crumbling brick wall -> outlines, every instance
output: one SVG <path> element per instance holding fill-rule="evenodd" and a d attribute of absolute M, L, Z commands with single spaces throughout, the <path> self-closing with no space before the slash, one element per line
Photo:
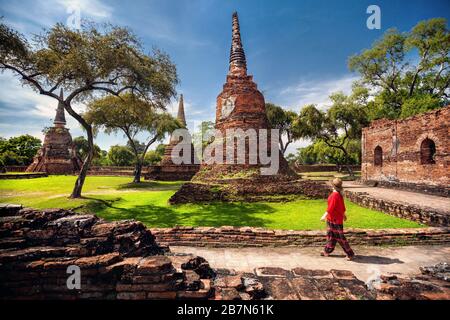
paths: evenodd
<path fill-rule="evenodd" d="M 369 127 L 363 129 L 362 138 L 362 181 L 375 181 L 402 183 L 406 185 L 429 186 L 445 189 L 450 185 L 450 172 L 449 168 L 450 160 L 450 125 L 450 106 L 432 111 L 423 114 L 399 120 L 389 120 L 383 119 L 372 122 Z M 381 157 L 377 157 L 376 149 L 380 150 Z"/>
<path fill-rule="evenodd" d="M 169 249 L 156 244 L 154 235 L 141 223 L 131 220 L 108 222 L 90 214 L 81 214 L 61 209 L 49 209 L 42 211 L 30 209 L 21 209 L 21 205 L 0 205 L 0 300 L 23 299 L 31 300 L 52 299 L 124 299 L 128 300 L 163 299 L 258 299 L 264 296 L 264 289 L 258 281 L 246 284 L 243 277 L 232 295 L 223 294 L 230 291 L 228 284 L 222 287 L 215 285 L 216 274 L 205 259 L 189 254 L 172 254 Z M 79 268 L 80 287 L 69 289 L 68 280 L 74 268 Z"/>

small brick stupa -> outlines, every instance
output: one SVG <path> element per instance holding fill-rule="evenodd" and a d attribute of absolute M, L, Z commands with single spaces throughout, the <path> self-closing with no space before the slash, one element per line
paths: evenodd
<path fill-rule="evenodd" d="M 43 146 L 38 151 L 33 160 L 33 163 L 27 168 L 26 172 L 44 172 L 50 174 L 73 174 L 80 170 L 82 163 L 81 159 L 77 156 L 76 152 L 69 129 L 65 128 L 66 122 L 65 117 L 65 113 L 63 104 L 60 101 L 56 110 L 56 115 L 54 119 L 54 126 L 48 129 L 45 135 Z M 60 97 L 63 100 L 63 92 L 61 88 Z"/>
<path fill-rule="evenodd" d="M 245 131 L 249 129 L 254 129 L 258 134 L 260 129 L 268 129 L 270 134 L 270 125 L 267 118 L 264 97 L 253 80 L 253 76 L 247 74 L 247 66 L 245 54 L 242 43 L 239 22 L 237 12 L 234 12 L 232 16 L 232 41 L 229 62 L 229 69 L 222 92 L 217 96 L 215 130 L 220 130 L 223 136 L 223 141 L 226 141 L 226 129 L 241 129 Z M 238 144 L 234 143 L 231 148 L 234 153 L 234 158 L 232 163 L 225 161 L 222 163 L 202 163 L 202 167 L 198 175 L 199 180 L 208 179 L 214 179 L 226 176 L 249 176 L 260 175 L 260 169 L 262 166 L 258 153 L 262 143 L 256 143 L 256 161 L 250 161 L 251 151 L 248 140 L 246 141 L 245 150 L 245 163 L 238 162 Z M 271 150 L 270 141 L 268 136 L 267 148 L 267 152 L 279 152 L 279 169 L 277 175 L 285 175 L 289 176 L 293 174 L 289 167 L 287 162 L 279 150 Z M 226 159 L 227 147 L 224 142 L 223 159 Z"/>
<path fill-rule="evenodd" d="M 184 142 L 171 134 L 170 140 L 168 145 L 166 145 L 164 155 L 159 165 L 155 166 L 149 166 L 144 179 L 151 180 L 180 181 L 188 181 L 198 172 L 200 165 L 196 163 L 194 148 L 191 142 L 186 142 L 190 145 L 185 148 L 182 146 Z M 191 150 L 190 163 L 185 163 L 177 164 L 173 162 L 172 155 L 173 150 L 176 145 L 184 150 Z M 186 121 L 184 107 L 183 95 L 181 93 L 178 108 L 177 119 L 184 129 L 187 126 Z"/>

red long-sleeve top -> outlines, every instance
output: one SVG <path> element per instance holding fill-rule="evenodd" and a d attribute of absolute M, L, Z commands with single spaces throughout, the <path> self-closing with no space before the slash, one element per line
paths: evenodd
<path fill-rule="evenodd" d="M 335 224 L 343 224 L 344 216 L 344 214 L 346 210 L 343 197 L 342 196 L 339 192 L 333 191 L 328 198 L 328 205 L 327 210 L 328 214 L 327 216 L 327 220 Z"/>

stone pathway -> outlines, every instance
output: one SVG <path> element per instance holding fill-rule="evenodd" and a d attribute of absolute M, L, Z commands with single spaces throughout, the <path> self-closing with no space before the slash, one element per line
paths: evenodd
<path fill-rule="evenodd" d="M 325 258 L 319 255 L 321 248 L 315 247 L 298 248 L 294 247 L 282 247 L 276 248 L 272 247 L 258 248 L 214 248 L 170 246 L 171 251 L 177 253 L 191 253 L 205 258 L 210 264 L 212 268 L 221 268 L 234 269 L 239 272 L 253 272 L 256 267 L 276 267 L 286 269 L 291 269 L 299 267 L 307 269 L 315 269 L 328 270 L 335 269 L 352 271 L 358 279 L 366 282 L 374 276 L 381 274 L 391 274 L 408 276 L 420 273 L 419 267 L 433 265 L 440 262 L 450 262 L 450 246 L 417 246 L 395 247 L 354 247 L 353 249 L 359 257 L 353 261 L 347 261 L 341 249 L 337 248 L 332 257 Z"/>
<path fill-rule="evenodd" d="M 398 202 L 402 202 L 411 205 L 423 206 L 428 207 L 435 209 L 446 212 L 450 215 L 450 198 L 448 198 L 420 193 L 407 191 L 392 189 L 376 187 L 372 187 L 363 185 L 350 181 L 346 181 L 344 184 L 344 188 L 350 191 L 355 192 L 363 192 L 367 193 L 372 196 L 380 199 Z"/>

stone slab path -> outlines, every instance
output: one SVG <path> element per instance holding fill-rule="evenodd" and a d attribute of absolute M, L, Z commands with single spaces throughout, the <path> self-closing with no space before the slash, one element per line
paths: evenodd
<path fill-rule="evenodd" d="M 234 269 L 239 272 L 254 272 L 254 268 L 265 267 L 276 267 L 290 270 L 299 267 L 307 269 L 315 269 L 328 270 L 335 269 L 352 271 L 358 279 L 366 282 L 381 274 L 389 274 L 410 276 L 420 273 L 419 267 L 433 265 L 440 262 L 450 263 L 450 246 L 416 246 L 394 247 L 353 247 L 358 257 L 353 261 L 347 261 L 341 249 L 337 248 L 331 257 L 320 257 L 320 247 L 307 247 L 303 248 L 289 247 L 239 248 L 215 248 L 171 246 L 170 250 L 175 253 L 191 253 L 205 258 L 213 268 L 223 268 Z"/>
<path fill-rule="evenodd" d="M 344 188 L 350 191 L 355 192 L 365 192 L 372 196 L 380 199 L 392 201 L 421 206 L 424 206 L 446 212 L 450 215 L 450 198 L 443 197 L 414 192 L 392 189 L 376 187 L 372 187 L 363 185 L 350 181 L 346 181 L 344 184 Z"/>

